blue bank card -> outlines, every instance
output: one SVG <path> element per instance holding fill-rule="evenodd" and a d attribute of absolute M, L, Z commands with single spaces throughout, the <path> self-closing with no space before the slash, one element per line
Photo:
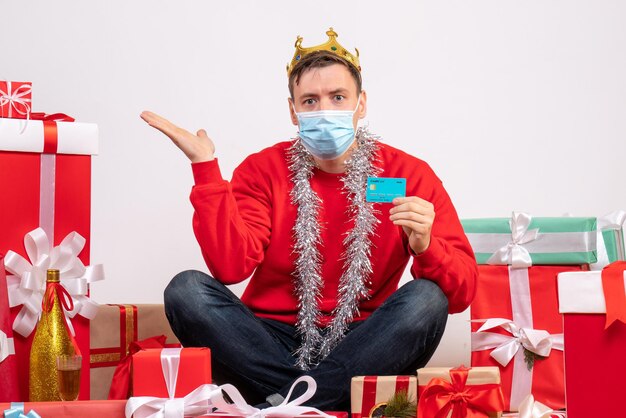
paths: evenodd
<path fill-rule="evenodd" d="M 390 178 L 368 177 L 367 183 L 366 198 L 366 202 L 383 202 L 387 203 L 392 202 L 395 197 L 406 197 L 406 179 L 402 178 Z"/>

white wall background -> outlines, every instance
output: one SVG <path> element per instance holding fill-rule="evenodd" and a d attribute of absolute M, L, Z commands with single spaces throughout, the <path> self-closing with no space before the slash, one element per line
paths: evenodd
<path fill-rule="evenodd" d="M 193 179 L 187 159 L 163 136 L 140 121 L 139 112 L 150 109 L 193 131 L 204 126 L 216 143 L 222 171 L 227 179 L 244 156 L 296 134 L 288 118 L 285 64 L 291 59 L 296 35 L 304 35 L 304 46 L 324 42 L 326 29 L 333 25 L 343 46 L 359 48 L 368 98 L 370 128 L 388 142 L 430 162 L 445 184 L 462 217 L 508 216 L 513 209 L 544 216 L 601 214 L 626 206 L 623 163 L 626 150 L 626 2 L 615 0 L 555 0 L 533 1 L 482 0 L 386 2 L 376 1 L 253 1 L 147 0 L 83 2 L 65 0 L 28 2 L 0 0 L 0 77 L 33 81 L 35 110 L 66 113 L 100 126 L 100 155 L 93 160 L 92 262 L 106 264 L 107 280 L 92 287 L 92 296 L 99 302 L 134 303 L 161 302 L 164 287 L 175 273 L 190 268 L 206 270 L 191 229 L 192 208 L 188 198 Z M 433 362 L 443 364 L 469 362 L 467 313 L 452 318 L 443 344 Z"/>

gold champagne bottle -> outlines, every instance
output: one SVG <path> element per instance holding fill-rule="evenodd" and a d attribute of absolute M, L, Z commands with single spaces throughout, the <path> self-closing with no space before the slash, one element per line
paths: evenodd
<path fill-rule="evenodd" d="M 29 390 L 29 401 L 56 401 L 60 400 L 57 383 L 57 374 L 56 357 L 60 355 L 71 355 L 76 354 L 77 347 L 73 338 L 68 329 L 63 309 L 62 302 L 72 304 L 71 298 L 60 284 L 60 270 L 47 270 L 46 290 L 43 299 L 41 317 L 37 325 L 31 348 L 30 357 Z M 66 309 L 73 309 L 66 305 Z"/>

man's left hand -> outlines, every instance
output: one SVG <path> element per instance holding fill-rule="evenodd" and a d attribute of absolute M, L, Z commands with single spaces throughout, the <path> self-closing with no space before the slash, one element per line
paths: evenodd
<path fill-rule="evenodd" d="M 427 250 L 430 243 L 432 226 L 435 218 L 435 213 L 433 204 L 425 200 L 415 196 L 396 198 L 393 201 L 394 206 L 390 211 L 390 220 L 396 225 L 401 225 L 409 240 L 409 245 L 416 254 L 420 254 Z"/>

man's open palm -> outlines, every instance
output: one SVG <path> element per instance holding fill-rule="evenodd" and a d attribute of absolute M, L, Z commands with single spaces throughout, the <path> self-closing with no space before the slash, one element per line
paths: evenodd
<path fill-rule="evenodd" d="M 195 135 L 190 132 L 175 125 L 166 119 L 152 112 L 145 111 L 141 113 L 140 117 L 151 126 L 168 136 L 177 147 L 182 150 L 192 163 L 196 163 L 200 162 L 209 161 L 214 159 L 215 147 L 213 142 L 208 136 L 205 130 L 201 129 Z"/>

